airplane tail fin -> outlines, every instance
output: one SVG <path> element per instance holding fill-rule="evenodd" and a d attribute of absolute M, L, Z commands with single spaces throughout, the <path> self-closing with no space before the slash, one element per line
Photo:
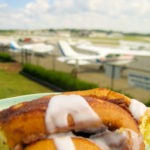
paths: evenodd
<path fill-rule="evenodd" d="M 12 41 L 11 43 L 10 41 L 10 49 L 14 51 L 16 51 L 20 49 L 20 47 L 16 42 Z"/>

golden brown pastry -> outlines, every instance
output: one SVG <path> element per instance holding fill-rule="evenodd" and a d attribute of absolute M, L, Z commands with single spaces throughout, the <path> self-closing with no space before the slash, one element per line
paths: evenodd
<path fill-rule="evenodd" d="M 75 137 L 71 139 L 74 142 L 70 145 L 69 146 L 68 140 L 66 144 L 64 141 L 63 146 L 64 149 L 68 149 L 68 147 L 71 147 L 72 149 L 72 145 L 73 143 L 73 147 L 75 147 L 75 149 L 80 150 L 101 150 L 100 147 L 99 147 L 95 144 L 89 140 L 88 140 L 84 138 L 79 138 Z M 41 149 L 46 150 L 57 150 L 58 146 L 55 145 L 54 140 L 50 139 L 45 139 L 47 140 L 42 140 L 33 144 L 30 145 L 25 148 L 25 150 L 43 150 Z"/>
<path fill-rule="evenodd" d="M 71 143 L 76 143 L 74 149 L 80 150 L 85 148 L 89 144 L 90 149 L 98 149 L 96 148 L 107 150 L 111 149 L 114 150 L 116 149 L 121 150 L 144 150 L 145 148 L 139 127 L 139 120 L 137 120 L 131 112 L 134 110 L 131 106 L 132 100 L 125 96 L 121 94 L 105 89 L 101 89 L 97 88 L 97 89 L 82 91 L 67 92 L 55 95 L 46 96 L 36 100 L 29 102 L 20 103 L 0 112 L 0 148 L 6 150 L 10 148 L 12 150 L 22 149 L 29 150 L 35 149 L 48 150 L 48 148 L 43 149 L 43 145 L 50 145 L 54 148 L 51 149 L 56 149 L 57 145 L 54 141 L 60 140 L 57 136 L 61 133 L 65 133 L 61 139 L 62 140 L 67 137 Z M 83 148 L 78 145 L 81 141 Z M 71 136 L 68 136 L 68 132 L 72 132 Z"/>

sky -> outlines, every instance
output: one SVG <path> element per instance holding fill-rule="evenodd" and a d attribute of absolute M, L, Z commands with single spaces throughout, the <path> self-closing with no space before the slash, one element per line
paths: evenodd
<path fill-rule="evenodd" d="M 150 0 L 0 0 L 0 29 L 33 29 L 66 28 L 89 29 L 94 29 L 111 30 L 127 32 L 150 33 Z"/>

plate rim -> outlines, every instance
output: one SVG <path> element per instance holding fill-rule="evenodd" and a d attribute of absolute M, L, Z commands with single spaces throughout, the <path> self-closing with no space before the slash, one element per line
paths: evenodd
<path fill-rule="evenodd" d="M 17 96 L 6 98 L 0 99 L 0 111 L 5 110 L 3 109 L 7 109 L 7 108 L 19 103 L 24 102 L 30 101 L 35 99 L 36 100 L 38 98 L 45 96 L 54 94 L 58 94 L 60 92 L 45 92 L 47 93 L 42 93 L 28 94 Z M 23 100 L 20 100 L 21 99 Z"/>

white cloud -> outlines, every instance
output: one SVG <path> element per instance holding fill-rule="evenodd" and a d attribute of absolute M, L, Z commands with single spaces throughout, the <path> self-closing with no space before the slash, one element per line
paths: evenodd
<path fill-rule="evenodd" d="M 4 22 L 0 24 L 0 28 L 9 28 L 7 27 L 14 28 L 52 28 L 50 27 L 58 28 L 62 28 L 66 27 L 73 28 L 90 28 L 107 29 L 136 32 L 150 32 L 150 1 L 148 0 L 108 0 L 51 0 L 35 0 L 26 4 L 23 9 L 14 10 L 8 9 L 8 5 L 4 3 L 0 4 L 0 8 L 4 8 L 0 10 L 0 22 Z"/>
<path fill-rule="evenodd" d="M 0 9 L 6 8 L 8 5 L 5 3 L 0 3 Z"/>
<path fill-rule="evenodd" d="M 61 12 L 67 12 L 73 10 L 75 5 L 75 1 L 73 0 L 66 0 L 64 1 L 60 0 L 56 0 L 58 1 L 53 1 L 52 5 L 51 3 L 52 7 L 51 11 L 63 13 Z"/>
<path fill-rule="evenodd" d="M 44 13 L 48 11 L 49 9 L 49 4 L 48 0 L 37 0 L 34 2 L 30 2 L 25 6 L 24 11 L 26 13 L 29 15 L 32 14 L 32 15 Z"/>

